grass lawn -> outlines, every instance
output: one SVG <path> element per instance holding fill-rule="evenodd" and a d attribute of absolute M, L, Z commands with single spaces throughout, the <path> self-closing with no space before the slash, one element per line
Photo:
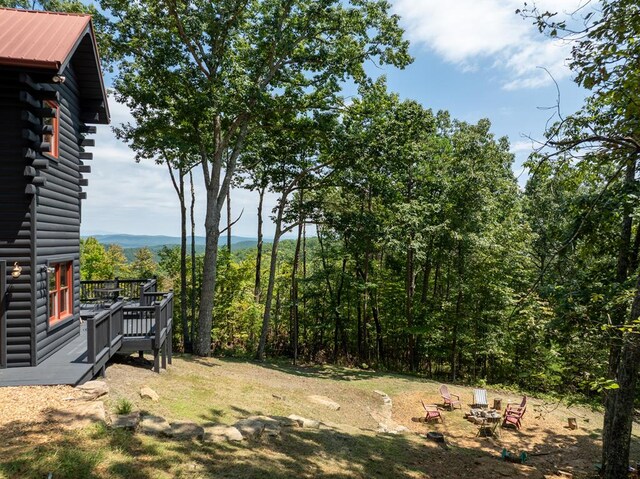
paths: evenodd
<path fill-rule="evenodd" d="M 278 363 L 257 363 L 245 361 L 180 357 L 161 375 L 154 374 L 144 365 L 131 362 L 111 365 L 106 372 L 111 391 L 105 403 L 108 410 L 113 412 L 122 398 L 131 401 L 135 410 L 161 415 L 169 420 L 190 420 L 205 426 L 222 423 L 231 424 L 250 415 L 297 415 L 322 421 L 321 429 L 283 428 L 280 436 L 236 443 L 207 443 L 150 437 L 97 424 L 78 430 L 67 430 L 47 421 L 35 411 L 30 419 L 19 413 L 20 403 L 11 404 L 11 393 L 24 395 L 27 388 L 15 388 L 0 398 L 0 418 L 8 416 L 1 408 L 13 407 L 19 420 L 0 422 L 0 478 L 60 478 L 71 479 L 112 478 L 133 479 L 180 478 L 456 478 L 493 479 L 497 477 L 560 478 L 559 471 L 574 473 L 574 477 L 590 477 L 598 457 L 601 414 L 586 409 L 532 400 L 520 431 L 504 429 L 499 438 L 476 438 L 477 427 L 464 420 L 462 411 L 444 412 L 445 424 L 426 424 L 415 421 L 422 415 L 420 401 L 440 403 L 437 391 L 439 384 L 414 377 L 331 367 L 293 367 Z M 410 428 L 403 436 L 377 433 L 378 424 L 369 413 L 382 410 L 382 399 L 374 390 L 384 391 L 393 398 L 393 421 Z M 523 450 L 535 454 L 527 465 L 505 463 L 498 459 L 503 447 L 515 452 Z M 338 412 L 316 404 L 307 399 L 311 394 L 328 396 L 342 406 Z M 430 430 L 443 431 L 449 442 L 448 449 L 432 443 L 420 435 Z M 138 392 L 142 386 L 151 386 L 160 396 L 158 403 L 141 399 Z M 470 388 L 450 386 L 450 390 L 461 395 L 465 403 L 471 400 Z M 519 400 L 518 396 L 490 390 L 489 397 Z M 565 427 L 569 416 L 578 418 L 579 429 L 574 431 Z M 638 431 L 634 429 L 634 459 L 638 453 Z M 70 392 L 61 388 L 59 396 Z M 65 407 L 62 400 L 55 407 Z"/>

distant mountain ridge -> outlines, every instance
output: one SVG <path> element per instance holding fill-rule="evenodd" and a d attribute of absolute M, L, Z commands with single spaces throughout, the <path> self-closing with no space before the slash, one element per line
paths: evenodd
<path fill-rule="evenodd" d="M 82 235 L 83 238 L 92 237 L 96 239 L 101 243 L 106 245 L 111 244 L 116 244 L 126 249 L 129 248 L 155 247 L 180 245 L 181 241 L 180 237 L 157 235 L 141 235 L 119 234 L 102 234 L 98 235 Z M 257 239 L 248 237 L 232 236 L 231 241 L 232 245 L 239 243 L 257 243 Z M 205 237 L 201 236 L 195 236 L 195 242 L 196 246 L 205 246 Z M 219 245 L 226 244 L 227 236 L 221 236 L 219 240 Z M 190 236 L 186 241 L 190 246 Z"/>

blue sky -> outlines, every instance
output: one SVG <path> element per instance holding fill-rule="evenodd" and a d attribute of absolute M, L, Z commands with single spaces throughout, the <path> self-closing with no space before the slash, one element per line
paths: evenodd
<path fill-rule="evenodd" d="M 404 70 L 370 67 L 370 75 L 387 75 L 389 89 L 435 110 L 447 109 L 454 118 L 470 122 L 489 117 L 494 135 L 509 137 L 516 159 L 514 170 L 522 185 L 527 178 L 521 167 L 533 145 L 527 137 L 541 139 L 547 121 L 554 111 L 546 109 L 556 104 L 558 93 L 549 71 L 559 86 L 561 112 L 566 115 L 579 108 L 585 95 L 571 80 L 571 73 L 565 64 L 571 47 L 559 40 L 553 41 L 541 35 L 532 23 L 515 14 L 515 10 L 522 7 L 521 0 L 391 0 L 410 41 L 414 63 Z M 98 129 L 87 199 L 83 204 L 82 235 L 109 233 L 180 235 L 178 202 L 165 167 L 150 163 L 135 164 L 133 153 L 113 135 L 109 127 L 102 126 Z M 235 226 L 233 235 L 255 237 L 257 194 L 239 189 L 232 194 L 232 217 L 244 209 L 243 217 Z M 572 11 L 581 3 L 577 0 L 538 0 L 540 8 L 555 11 Z M 197 234 L 203 234 L 204 196 L 201 174 L 195 176 L 197 203 Z M 127 108 L 110 101 L 113 125 L 131 120 Z M 265 219 L 276 202 L 270 195 L 265 202 Z M 274 226 L 267 219 L 264 233 L 268 237 L 273 235 Z"/>

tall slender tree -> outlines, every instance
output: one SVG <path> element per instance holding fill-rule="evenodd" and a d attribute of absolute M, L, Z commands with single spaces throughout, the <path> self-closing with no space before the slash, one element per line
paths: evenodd
<path fill-rule="evenodd" d="M 123 56 L 115 84 L 119 99 L 129 106 L 136 123 L 127 127 L 131 136 L 161 118 L 168 131 L 179 127 L 185 143 L 196 149 L 200 158 L 206 190 L 205 231 L 206 235 L 205 258 L 195 350 L 199 355 L 210 355 L 211 335 L 221 211 L 248 134 L 275 111 L 302 112 L 312 109 L 322 110 L 336 106 L 344 79 L 351 78 L 357 83 L 367 82 L 367 76 L 363 66 L 368 60 L 404 67 L 410 60 L 397 17 L 389 14 L 390 6 L 386 0 L 328 1 L 294 0 L 284 2 L 273 0 L 250 2 L 243 0 L 223 0 L 214 3 L 202 0 L 173 0 L 130 2 L 126 0 L 103 0 L 100 5 L 112 15 L 117 49 Z"/>

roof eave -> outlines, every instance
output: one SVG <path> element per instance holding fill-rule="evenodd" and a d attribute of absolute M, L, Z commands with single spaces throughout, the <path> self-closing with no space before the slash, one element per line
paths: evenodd
<path fill-rule="evenodd" d="M 0 60 L 0 65 L 5 66 L 13 67 L 32 68 L 38 69 L 49 70 L 54 74 L 60 71 L 61 63 L 56 61 L 44 61 L 29 59 L 20 59 L 18 58 L 12 59 L 5 58 Z"/>

